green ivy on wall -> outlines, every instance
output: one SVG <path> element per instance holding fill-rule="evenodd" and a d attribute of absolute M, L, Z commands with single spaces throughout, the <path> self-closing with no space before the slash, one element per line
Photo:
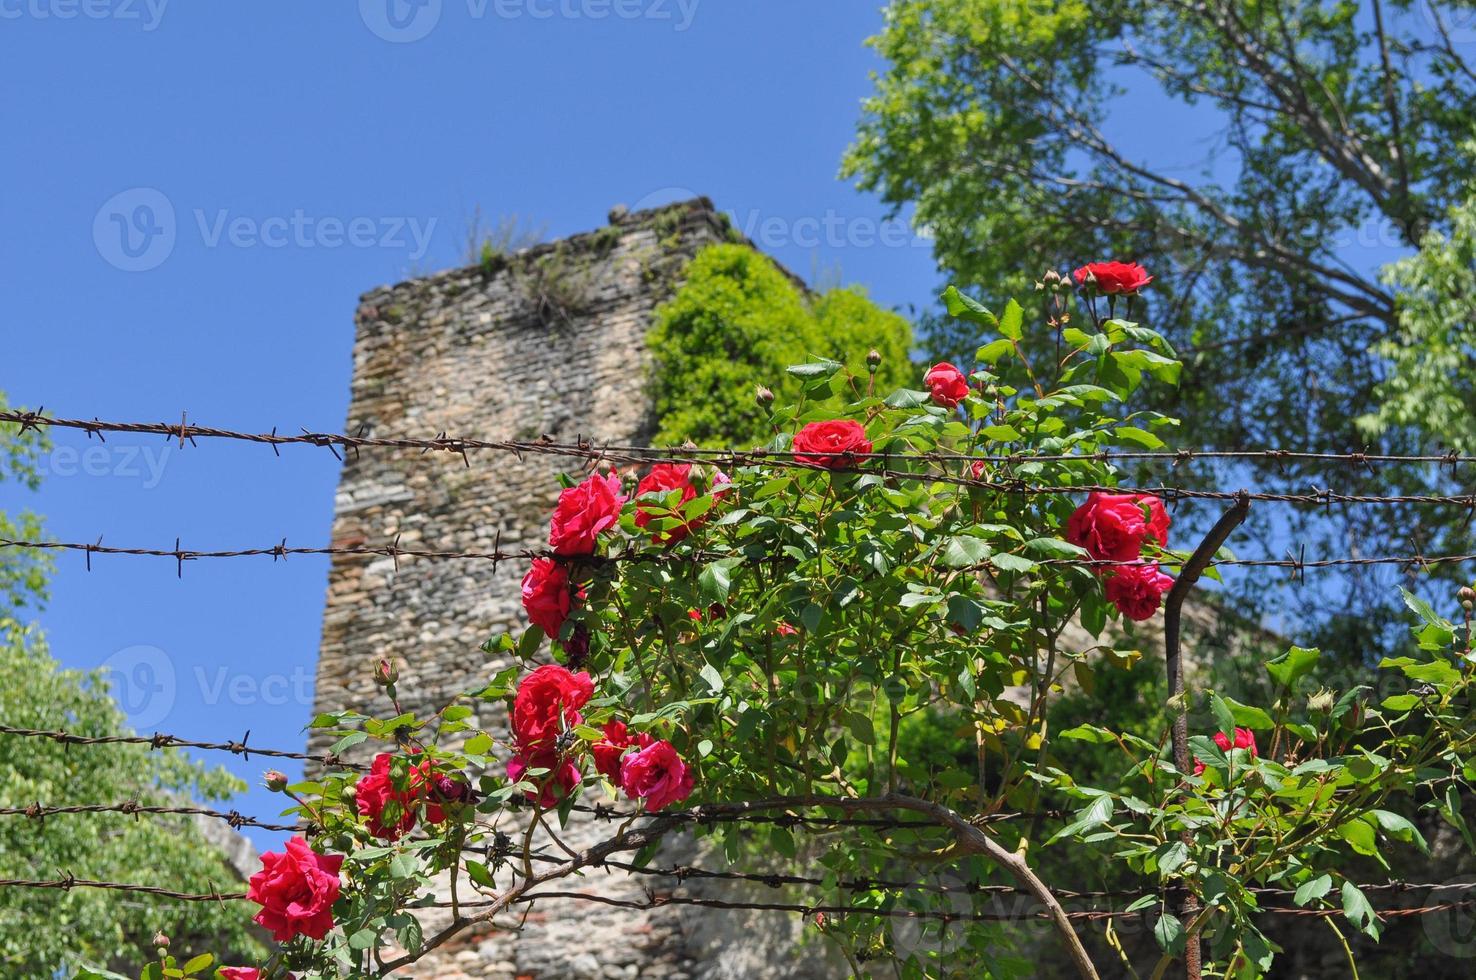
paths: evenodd
<path fill-rule="evenodd" d="M 684 284 L 658 312 L 648 340 L 654 359 L 652 394 L 659 423 L 656 444 L 673 445 L 689 440 L 706 446 L 755 444 L 769 439 L 768 414 L 755 403 L 755 386 L 762 383 L 775 391 L 780 403 L 796 399 L 800 382 L 785 373 L 784 367 L 821 356 L 840 361 L 865 378 L 867 352 L 875 348 L 883 357 L 876 377 L 878 391 L 918 384 L 909 356 L 912 332 L 904 317 L 875 305 L 858 286 L 836 289 L 819 296 L 810 296 L 773 261 L 745 245 L 722 244 L 707 247 L 689 264 Z"/>

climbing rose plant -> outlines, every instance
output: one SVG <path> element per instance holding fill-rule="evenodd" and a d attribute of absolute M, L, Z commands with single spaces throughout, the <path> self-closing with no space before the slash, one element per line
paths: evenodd
<path fill-rule="evenodd" d="M 664 834 L 686 829 L 707 837 L 710 860 L 761 873 L 798 864 L 823 881 L 802 900 L 831 910 L 810 918 L 814 936 L 834 944 L 857 974 L 883 960 L 901 977 L 1032 976 L 1038 963 L 1013 953 L 989 886 L 1017 886 L 1031 902 L 1004 919 L 1045 921 L 1081 976 L 1099 975 L 1079 935 L 1051 890 L 1035 869 L 1058 847 L 1135 874 L 1143 897 L 1114 909 L 1149 922 L 1165 967 L 1202 942 L 1216 975 L 1263 976 L 1278 951 L 1257 927 L 1258 887 L 1295 889 L 1295 906 L 1328 911 L 1373 936 L 1380 922 L 1345 867 L 1387 845 L 1424 847 L 1419 829 L 1390 805 L 1395 796 L 1460 823 L 1459 791 L 1473 773 L 1470 635 L 1412 596 L 1422 656 L 1387 660 L 1383 668 L 1419 686 L 1373 703 L 1364 690 L 1304 691 L 1319 654 L 1298 647 L 1264 665 L 1280 694 L 1273 705 L 1245 705 L 1214 693 L 1182 695 L 1169 709 L 1194 713 L 1191 772 L 1176 769 L 1166 741 L 1114 729 L 1110 717 L 1053 733 L 1046 709 L 1069 686 L 1089 693 L 1104 672 L 1161 669 L 1152 621 L 1190 550 L 1161 498 L 1120 484 L 1106 449 L 1161 447 L 1176 421 L 1128 407 L 1140 385 L 1176 383 L 1180 365 L 1161 336 L 1128 320 L 1072 315 L 1077 293 L 1130 298 L 1152 280 L 1140 266 L 1097 263 L 1045 281 L 1050 320 L 1032 329 L 1014 301 L 998 316 L 951 288 L 943 297 L 950 313 L 978 327 L 983 342 L 971 371 L 946 363 L 918 373 L 918 389 L 876 391 L 874 378 L 822 359 L 790 367 L 802 397 L 769 410 L 773 440 L 753 451 L 643 467 L 639 455 L 567 481 L 550 518 L 547 554 L 532 560 L 521 588 L 528 628 L 488 641 L 486 652 L 514 662 L 430 718 L 401 710 L 397 664 L 373 665 L 389 712 L 374 718 L 348 712 L 319 716 L 313 727 L 338 735 L 335 753 L 376 746 L 367 772 L 335 767 L 296 786 L 268 773 L 307 830 L 265 858 L 248 896 L 281 948 L 266 964 L 221 970 L 220 977 L 315 978 L 388 975 L 474 925 L 512 926 L 543 883 L 576 875 L 623 851 L 647 862 Z M 622 814 L 601 845 L 534 862 L 581 806 Z M 1072 753 L 1084 745 L 1113 745 L 1124 762 L 1119 782 L 1098 789 L 1072 777 Z M 848 820 L 840 832 L 802 833 L 806 816 Z M 723 819 L 740 813 L 776 816 L 767 823 Z M 1190 895 L 1189 916 L 1170 892 Z"/>

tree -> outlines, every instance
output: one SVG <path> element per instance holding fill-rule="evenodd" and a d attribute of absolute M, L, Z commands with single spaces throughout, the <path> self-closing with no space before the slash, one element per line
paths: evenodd
<path fill-rule="evenodd" d="M 158 898 L 87 889 L 49 890 L 0 887 L 0 975 L 46 978 L 84 963 L 103 965 L 137 961 L 157 931 L 172 937 L 176 950 L 198 941 L 249 955 L 260 947 L 238 915 L 218 904 L 183 905 Z M 184 816 L 134 818 L 119 813 L 0 816 L 0 878 L 55 879 L 67 876 L 147 884 L 185 890 L 234 890 L 237 875 Z M 244 788 L 222 769 L 210 770 L 173 750 L 155 751 L 140 745 L 69 746 L 35 738 L 0 736 L 0 806 L 115 804 L 133 799 L 143 805 L 178 805 L 191 799 L 222 800 Z M 124 717 L 110 695 L 104 675 L 63 669 L 49 656 L 41 632 L 9 614 L 0 615 L 0 718 L 11 727 L 69 731 L 90 737 L 127 734 Z M 37 609 L 45 601 L 47 564 L 42 557 L 7 550 L 0 564 L 0 593 L 8 610 Z M 0 426 L 0 473 L 34 488 L 38 482 L 36 457 L 43 444 L 39 434 Z M 15 522 L 0 514 L 0 535 L 33 540 L 40 537 L 39 519 L 28 513 Z"/>
<path fill-rule="evenodd" d="M 1449 232 L 1429 231 L 1416 254 L 1392 264 L 1385 279 L 1398 290 L 1398 327 L 1394 334 L 1380 342 L 1376 351 L 1388 361 L 1388 371 L 1376 389 L 1376 408 L 1358 421 L 1374 435 L 1392 428 L 1417 426 L 1438 435 L 1445 444 L 1462 453 L 1476 453 L 1476 379 L 1476 201 L 1474 197 L 1451 209 Z"/>
<path fill-rule="evenodd" d="M 1470 17 L 1470 2 L 1270 0 L 1067 0 L 894 0 L 874 45 L 886 60 L 842 171 L 898 209 L 913 204 L 916 223 L 931 230 L 940 266 L 952 280 L 1021 292 L 1047 268 L 1069 269 L 1095 258 L 1137 259 L 1175 287 L 1171 296 L 1147 294 L 1148 319 L 1186 355 L 1183 385 L 1158 403 L 1186 420 L 1188 443 L 1224 448 L 1334 449 L 1444 447 L 1474 428 L 1443 377 L 1460 344 L 1423 349 L 1449 277 L 1417 271 L 1453 265 L 1449 241 L 1472 167 L 1470 120 L 1476 110 L 1476 76 L 1451 27 Z M 1157 108 L 1176 100 L 1221 122 L 1199 174 L 1184 173 L 1182 150 L 1147 161 L 1108 135 L 1119 120 L 1146 131 Z M 1384 515 L 1257 524 L 1253 529 L 1278 553 L 1288 540 L 1342 550 L 1378 535 Z M 1393 618 L 1389 607 L 1336 596 L 1388 596 L 1392 591 L 1362 572 L 1333 595 L 1306 589 L 1307 613 Z M 1338 471 L 1339 489 L 1424 490 L 1442 480 L 1431 470 Z M 1429 254 L 1381 279 L 1376 260 L 1351 265 L 1347 245 L 1373 232 L 1396 248 Z M 1271 486 L 1329 485 L 1326 469 L 1286 462 L 1255 474 Z M 924 327 L 924 343 L 939 356 L 964 353 L 970 338 L 947 320 Z M 1374 429 L 1354 424 L 1377 391 L 1397 402 Z M 1430 514 L 1416 524 L 1441 526 L 1448 514 Z"/>

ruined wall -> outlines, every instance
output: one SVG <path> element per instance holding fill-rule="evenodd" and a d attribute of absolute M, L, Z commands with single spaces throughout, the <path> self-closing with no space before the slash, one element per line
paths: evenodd
<path fill-rule="evenodd" d="M 725 220 L 703 199 L 636 214 L 613 213 L 608 227 L 482 264 L 375 290 L 364 296 L 358 311 L 348 431 L 383 437 L 447 434 L 487 439 L 549 437 L 642 443 L 655 428 L 643 384 L 650 359 L 643 342 L 655 308 L 671 294 L 686 263 L 704 246 L 733 238 Z M 317 712 L 353 709 L 384 715 L 368 666 L 371 658 L 392 657 L 401 669 L 400 691 L 405 710 L 428 714 L 507 664 L 486 658 L 479 647 L 491 636 L 523 627 L 518 587 L 524 563 L 419 560 L 339 555 L 331 568 L 316 687 Z M 481 933 L 448 945 L 403 974 L 416 977 L 563 980 L 611 977 L 727 980 L 830 975 L 812 952 L 786 955 L 801 924 L 783 916 L 696 915 L 674 908 L 645 912 L 568 902 L 537 907 L 519 934 Z M 559 472 L 574 462 L 556 457 L 471 454 L 469 468 L 458 455 L 375 451 L 347 455 L 336 500 L 333 545 L 398 541 L 402 547 L 486 551 L 544 547 Z M 577 884 L 606 895 L 640 898 L 651 881 L 602 872 Z M 577 825 L 565 839 L 576 844 L 610 828 Z M 478 720 L 488 727 L 506 723 L 489 715 Z M 328 748 L 323 738 L 313 739 L 313 752 Z"/>

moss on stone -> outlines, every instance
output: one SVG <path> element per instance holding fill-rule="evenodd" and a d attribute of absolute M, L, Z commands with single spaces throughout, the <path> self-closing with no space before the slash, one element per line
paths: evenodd
<path fill-rule="evenodd" d="M 834 358 L 864 377 L 866 355 L 873 347 L 883 355 L 876 382 L 881 391 L 916 382 L 909 358 L 912 331 L 904 317 L 875 305 L 858 286 L 838 289 L 812 297 L 769 258 L 744 245 L 720 244 L 706 247 L 688 266 L 685 283 L 658 311 L 647 341 L 653 356 L 652 397 L 659 424 L 656 443 L 671 446 L 689 440 L 708 446 L 757 444 L 770 436 L 767 415 L 754 402 L 755 385 L 764 384 L 775 391 L 781 402 L 797 397 L 800 385 L 784 369 L 817 356 Z"/>

